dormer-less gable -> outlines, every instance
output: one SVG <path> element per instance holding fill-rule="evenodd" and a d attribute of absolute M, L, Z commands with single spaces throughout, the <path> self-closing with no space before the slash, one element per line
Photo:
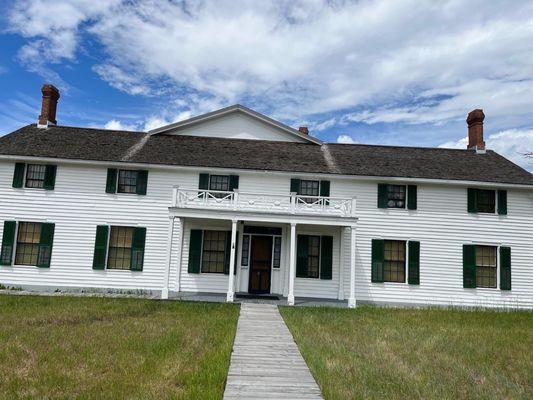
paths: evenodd
<path fill-rule="evenodd" d="M 240 139 L 274 141 L 283 142 L 311 143 L 321 144 L 320 140 L 308 135 L 288 126 L 247 108 L 239 105 L 235 105 L 230 107 L 162 127 L 149 132 L 151 134 L 155 135 L 159 134 L 189 136 L 211 137 L 233 139 Z"/>

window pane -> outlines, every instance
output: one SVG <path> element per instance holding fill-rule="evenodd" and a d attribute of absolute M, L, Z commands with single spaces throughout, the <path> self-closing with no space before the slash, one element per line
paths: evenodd
<path fill-rule="evenodd" d="M 132 227 L 122 227 L 112 226 L 109 241 L 109 248 L 107 268 L 110 269 L 123 269 L 128 270 L 131 266 L 131 251 L 134 228 Z"/>
<path fill-rule="evenodd" d="M 275 237 L 274 240 L 274 247 L 273 266 L 275 268 L 280 268 L 281 250 L 281 237 Z"/>
<path fill-rule="evenodd" d="M 477 287 L 496 288 L 497 286 L 497 248 L 494 246 L 476 246 L 476 283 Z"/>
<path fill-rule="evenodd" d="M 215 231 L 208 230 L 204 231 L 203 240 L 202 264 L 201 271 L 204 273 L 224 273 L 224 267 L 226 256 L 226 243 L 227 235 L 226 231 Z"/>
<path fill-rule="evenodd" d="M 136 193 L 137 183 L 137 179 L 138 171 L 126 170 L 119 170 L 118 187 L 118 193 Z"/>
<path fill-rule="evenodd" d="M 387 205 L 388 208 L 405 208 L 406 192 L 406 185 L 387 185 L 388 190 Z"/>
<path fill-rule="evenodd" d="M 308 250 L 308 270 L 307 277 L 312 278 L 318 278 L 319 274 L 320 256 L 320 236 L 309 236 L 309 242 L 308 240 L 309 245 Z"/>
<path fill-rule="evenodd" d="M 249 251 L 250 239 L 250 235 L 245 235 L 244 234 L 242 243 L 241 264 L 243 266 L 248 266 L 249 260 Z"/>
<path fill-rule="evenodd" d="M 406 241 L 394 241 L 386 240 L 384 244 L 384 282 L 405 282 L 405 270 L 406 248 Z"/>
<path fill-rule="evenodd" d="M 20 222 L 19 225 L 17 239 L 17 244 L 15 260 L 15 264 L 22 265 L 30 265 L 37 266 L 39 247 L 42 223 L 24 222 Z"/>
<path fill-rule="evenodd" d="M 487 213 L 495 213 L 495 190 L 483 190 L 477 189 L 477 208 L 478 212 Z"/>
<path fill-rule="evenodd" d="M 44 188 L 44 182 L 46 166 L 44 165 L 32 164 L 28 164 L 26 172 L 26 182 L 25 186 L 29 188 Z"/>

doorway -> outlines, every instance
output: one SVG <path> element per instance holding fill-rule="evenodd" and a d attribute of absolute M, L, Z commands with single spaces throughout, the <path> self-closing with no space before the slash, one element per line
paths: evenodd
<path fill-rule="evenodd" d="M 261 236 L 251 235 L 251 249 L 249 281 L 249 293 L 260 294 L 266 294 L 270 293 L 271 285 L 272 252 L 273 236 Z"/>

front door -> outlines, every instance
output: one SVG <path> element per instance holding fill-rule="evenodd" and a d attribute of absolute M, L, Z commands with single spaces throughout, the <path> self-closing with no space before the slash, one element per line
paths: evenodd
<path fill-rule="evenodd" d="M 263 294 L 270 293 L 271 277 L 272 251 L 272 236 L 257 236 L 253 235 L 251 245 L 251 261 L 249 283 L 249 293 Z"/>

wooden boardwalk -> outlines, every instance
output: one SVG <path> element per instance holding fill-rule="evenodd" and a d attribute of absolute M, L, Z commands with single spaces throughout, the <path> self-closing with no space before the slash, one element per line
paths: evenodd
<path fill-rule="evenodd" d="M 310 372 L 276 306 L 265 304 L 242 303 L 224 396 L 225 400 L 240 399 L 322 399 L 320 389 Z"/>

